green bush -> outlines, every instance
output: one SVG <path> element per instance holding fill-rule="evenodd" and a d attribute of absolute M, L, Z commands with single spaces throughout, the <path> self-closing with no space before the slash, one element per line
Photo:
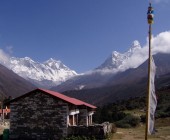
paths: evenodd
<path fill-rule="evenodd" d="M 118 113 L 113 113 L 112 118 L 113 121 L 117 121 L 121 120 L 126 117 L 126 114 L 123 112 L 116 112 Z"/>
<path fill-rule="evenodd" d="M 166 112 L 170 112 L 170 106 L 168 106 L 166 110 Z"/>
<path fill-rule="evenodd" d="M 127 116 L 123 119 L 119 121 L 118 121 L 115 123 L 117 127 L 126 128 L 133 127 L 137 127 L 135 126 L 139 125 L 140 122 L 140 118 L 132 115 L 131 114 L 127 114 Z"/>
<path fill-rule="evenodd" d="M 160 110 L 161 111 L 157 111 L 155 118 L 157 119 L 158 118 L 165 118 L 170 116 L 170 113 Z"/>
<path fill-rule="evenodd" d="M 141 115 L 140 118 L 142 123 L 145 123 L 146 121 L 146 115 Z"/>

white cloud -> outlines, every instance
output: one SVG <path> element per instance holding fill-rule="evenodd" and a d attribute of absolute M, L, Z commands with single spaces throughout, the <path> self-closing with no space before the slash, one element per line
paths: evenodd
<path fill-rule="evenodd" d="M 148 58 L 148 50 L 149 42 L 148 44 L 148 39 L 147 37 L 146 43 L 142 48 L 135 51 L 135 53 L 133 53 L 133 55 L 124 61 L 123 62 L 118 68 L 110 69 L 106 68 L 102 69 L 98 69 L 94 71 L 90 71 L 85 74 L 92 74 L 99 73 L 104 75 L 107 74 L 112 73 L 116 73 L 122 71 L 124 71 L 130 68 L 136 68 L 146 61 Z M 170 55 L 170 31 L 166 31 L 161 33 L 156 36 L 152 36 L 151 49 L 153 55 L 157 54 L 158 53 L 169 53 Z"/>
<path fill-rule="evenodd" d="M 136 68 L 137 67 L 145 61 L 147 60 L 148 56 L 148 51 L 146 47 L 145 47 L 141 49 L 135 53 L 128 59 L 125 61 L 124 62 L 124 63 L 120 68 L 121 71 L 123 71 L 130 68 Z"/>
<path fill-rule="evenodd" d="M 0 50 L 0 63 L 3 65 L 8 66 L 9 61 L 10 57 L 10 55 L 6 53 L 1 49 Z"/>
<path fill-rule="evenodd" d="M 153 55 L 159 53 L 170 53 L 170 31 L 167 31 L 163 32 L 154 37 L 155 36 L 152 36 L 151 49 Z M 139 50 L 133 54 L 130 58 L 126 60 L 122 66 L 121 65 L 120 70 L 124 71 L 125 70 L 129 68 L 135 68 L 142 64 L 143 62 L 147 60 L 148 56 L 148 40 L 147 38 L 147 42 L 145 46 L 144 46 Z"/>
<path fill-rule="evenodd" d="M 167 32 L 163 32 L 159 34 L 155 37 L 154 36 L 152 40 L 153 52 L 154 54 L 159 53 L 157 52 L 164 53 L 170 53 L 170 31 L 165 31 Z"/>

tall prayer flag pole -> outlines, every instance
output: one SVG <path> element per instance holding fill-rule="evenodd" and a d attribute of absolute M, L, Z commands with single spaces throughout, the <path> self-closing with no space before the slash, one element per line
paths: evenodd
<path fill-rule="evenodd" d="M 153 131 L 153 125 L 154 125 L 152 121 L 152 125 L 151 127 L 150 121 L 150 117 L 154 118 L 154 115 L 152 116 L 150 113 L 154 114 L 155 110 L 155 106 L 154 104 L 154 109 L 152 109 L 152 105 L 155 100 L 155 95 L 154 97 L 150 94 L 154 94 L 156 93 L 152 93 L 150 92 L 155 92 L 154 85 L 151 84 L 154 84 L 155 68 L 155 64 L 153 67 L 154 62 L 152 57 L 151 54 L 151 46 L 152 26 L 151 26 L 153 23 L 153 15 L 154 17 L 153 12 L 154 12 L 150 1 L 147 14 L 147 18 L 149 26 L 149 33 L 148 31 L 149 39 L 149 50 L 148 67 L 148 90 L 147 101 L 146 118 L 146 123 L 145 136 L 145 140 L 149 139 L 148 138 L 148 134 L 151 134 Z M 151 100 L 152 96 L 154 99 L 154 101 Z"/>

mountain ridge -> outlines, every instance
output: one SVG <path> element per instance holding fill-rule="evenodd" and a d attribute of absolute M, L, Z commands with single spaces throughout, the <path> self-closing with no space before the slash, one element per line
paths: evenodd
<path fill-rule="evenodd" d="M 80 79 L 80 77 L 85 77 L 89 77 L 88 79 L 84 79 L 84 78 L 83 83 L 79 82 L 78 83 L 75 88 L 76 89 L 82 89 L 88 87 L 88 86 L 93 87 L 102 86 L 102 83 L 98 83 L 98 85 L 94 84 L 93 85 L 90 81 L 88 85 L 85 85 L 84 82 L 93 79 L 98 81 L 103 74 L 107 75 L 111 73 L 112 74 L 116 74 L 117 72 L 125 70 L 129 68 L 124 66 L 127 60 L 136 52 L 141 50 L 141 47 L 139 41 L 135 40 L 136 41 L 133 41 L 131 46 L 129 50 L 126 52 L 122 54 L 118 52 L 114 51 L 112 53 L 101 65 L 93 70 L 81 74 L 77 74 L 74 70 L 72 70 L 63 64 L 60 60 L 56 60 L 52 58 L 46 61 L 41 63 L 35 61 L 28 57 L 21 58 L 13 57 L 9 58 L 8 62 L 3 64 L 7 67 L 12 70 L 20 76 L 34 84 L 38 87 L 49 88 L 59 85 L 66 81 L 69 81 L 69 79 L 73 79 L 74 82 L 76 78 L 77 79 Z M 108 76 L 105 76 L 107 77 L 102 80 L 106 79 L 106 81 Z"/>
<path fill-rule="evenodd" d="M 36 88 L 36 86 L 35 86 L 23 78 L 19 76 L 11 70 L 10 70 L 4 66 L 0 64 L 0 96 L 1 96 L 0 98 L 4 98 L 9 96 L 14 97 L 16 97 L 25 93 Z"/>
<path fill-rule="evenodd" d="M 57 86 L 50 88 L 53 90 L 57 90 L 62 92 L 68 90 L 80 90 L 84 89 L 95 88 L 104 86 L 107 81 L 112 77 L 113 77 L 117 74 L 125 71 L 129 69 L 138 67 L 139 65 L 143 63 L 146 59 L 145 57 L 137 63 L 128 65 L 127 63 L 130 63 L 134 56 L 142 51 L 142 48 L 139 42 L 140 41 L 134 40 L 136 41 L 133 41 L 131 46 L 130 46 L 129 50 L 124 53 L 121 53 L 114 51 L 112 53 L 101 65 L 93 70 L 87 72 L 82 75 L 77 75 L 77 76 L 70 79 L 65 82 L 64 82 Z"/>
<path fill-rule="evenodd" d="M 108 81 L 101 87 L 92 88 L 79 90 L 71 90 L 63 91 L 63 94 L 65 94 L 72 97 L 80 99 L 98 106 L 118 101 L 118 100 L 122 100 L 136 97 L 145 96 L 147 95 L 147 76 L 148 68 L 147 70 L 148 60 L 136 68 L 132 68 L 118 74 L 114 76 L 110 77 L 109 81 Z M 161 53 L 153 56 L 157 67 L 155 79 L 155 88 L 158 89 L 163 87 L 170 86 L 170 59 L 170 54 L 161 54 Z"/>
<path fill-rule="evenodd" d="M 128 51 L 121 53 L 114 51 L 112 53 L 101 65 L 90 71 L 78 75 L 75 71 L 71 70 L 60 61 L 52 58 L 42 63 L 36 62 L 29 57 L 21 58 L 17 58 L 13 57 L 10 59 L 11 65 L 7 64 L 13 71 L 17 72 L 26 79 L 34 83 L 40 87 L 46 85 L 50 87 L 53 85 L 58 85 L 51 88 L 50 89 L 55 91 L 72 94 L 74 98 L 79 98 L 88 102 L 93 99 L 94 104 L 99 102 L 103 103 L 106 102 L 110 102 L 111 97 L 115 100 L 121 99 L 123 97 L 142 96 L 146 89 L 145 89 L 147 77 L 147 60 L 146 62 L 148 56 L 147 52 L 147 48 L 142 48 L 136 39 L 132 44 Z M 155 53 L 154 57 L 156 65 L 158 66 L 156 78 L 158 77 L 161 81 L 159 85 L 163 84 L 164 86 L 164 81 L 167 81 L 166 77 L 161 75 L 165 75 L 170 73 L 170 54 L 162 53 Z M 61 84 L 52 82 L 58 78 L 63 81 Z M 95 93 L 95 94 L 91 92 L 99 92 L 99 94 Z M 141 92 L 136 93 L 137 89 Z M 67 75 L 69 77 L 67 80 Z M 56 77 L 53 75 L 56 74 Z M 80 95 L 77 93 L 81 93 Z M 165 83 L 168 84 L 168 82 Z"/>
<path fill-rule="evenodd" d="M 70 78 L 77 75 L 77 73 L 66 66 L 60 61 L 58 59 L 58 61 L 51 58 L 48 60 L 42 63 L 37 62 L 28 57 L 20 58 L 12 57 L 8 60 L 10 61 L 6 64 L 4 65 L 6 66 L 20 76 L 34 84 L 39 87 L 43 87 L 48 88 L 52 86 L 60 84 L 60 83 L 65 81 Z"/>

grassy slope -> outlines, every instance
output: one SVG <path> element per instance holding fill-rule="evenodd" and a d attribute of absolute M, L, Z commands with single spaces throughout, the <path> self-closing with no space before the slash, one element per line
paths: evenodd
<path fill-rule="evenodd" d="M 135 128 L 125 129 L 120 128 L 122 129 L 119 129 L 118 127 L 117 133 L 114 134 L 112 138 L 112 140 L 144 140 L 145 138 L 145 124 L 141 124 L 141 125 Z M 155 133 L 155 134 L 148 137 L 148 140 L 170 140 L 170 118 L 166 118 L 162 119 L 157 119 L 156 122 L 156 130 L 157 130 L 159 131 Z"/>

